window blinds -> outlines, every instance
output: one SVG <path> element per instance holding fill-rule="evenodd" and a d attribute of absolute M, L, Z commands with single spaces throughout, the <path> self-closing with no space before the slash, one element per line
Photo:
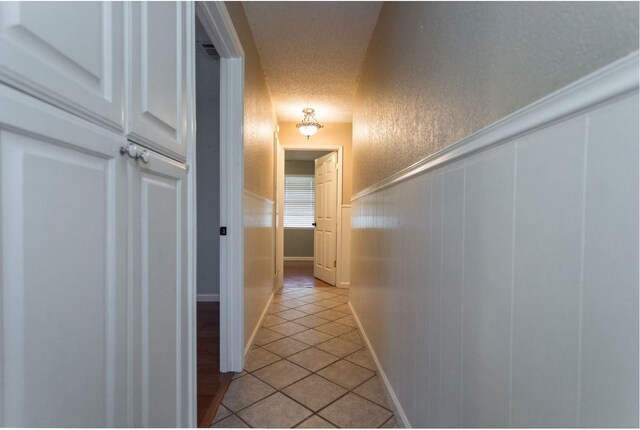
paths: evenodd
<path fill-rule="evenodd" d="M 311 228 L 314 221 L 314 176 L 285 176 L 285 190 L 284 213 L 284 227 Z"/>

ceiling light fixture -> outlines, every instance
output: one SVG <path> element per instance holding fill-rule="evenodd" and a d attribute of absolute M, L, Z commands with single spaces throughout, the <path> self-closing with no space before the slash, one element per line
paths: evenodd
<path fill-rule="evenodd" d="M 319 123 L 318 123 L 314 115 L 314 109 L 310 108 L 303 109 L 304 117 L 301 123 L 296 124 L 296 128 L 304 135 L 308 138 L 313 135 L 321 128 L 325 127 Z"/>

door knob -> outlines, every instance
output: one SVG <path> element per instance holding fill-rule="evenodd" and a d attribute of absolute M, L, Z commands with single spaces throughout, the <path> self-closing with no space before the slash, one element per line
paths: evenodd
<path fill-rule="evenodd" d="M 313 222 L 312 225 L 313 226 L 315 227 L 317 225 L 316 222 Z"/>
<path fill-rule="evenodd" d="M 145 164 L 150 162 L 150 154 L 147 150 L 143 150 L 138 154 L 138 158 L 144 162 Z"/>
<path fill-rule="evenodd" d="M 138 158 L 139 150 L 136 144 L 128 143 L 127 146 L 122 146 L 120 149 L 120 153 L 124 155 L 125 154 L 126 154 L 131 158 L 136 159 Z"/>

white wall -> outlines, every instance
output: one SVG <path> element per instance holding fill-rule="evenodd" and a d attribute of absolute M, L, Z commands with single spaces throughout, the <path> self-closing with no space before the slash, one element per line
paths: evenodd
<path fill-rule="evenodd" d="M 418 427 L 638 427 L 638 57 L 627 68 L 633 85 L 611 101 L 624 82 L 614 76 L 569 92 L 523 116 L 506 121 L 492 131 L 471 136 L 425 168 L 425 172 L 396 183 L 356 195 L 352 204 L 352 303 L 407 424 Z M 491 143 L 489 149 L 458 156 L 453 164 L 447 164 L 456 153 Z M 572 113 L 564 108 L 572 103 L 580 106 Z M 508 139 L 515 126 L 520 133 Z"/>
<path fill-rule="evenodd" d="M 249 192 L 245 190 L 244 195 L 244 264 L 245 268 L 244 275 L 244 340 L 245 346 L 249 346 L 252 336 L 257 329 L 261 318 L 269 305 L 274 283 L 274 232 L 273 225 L 274 203 L 267 199 Z"/>
<path fill-rule="evenodd" d="M 196 94 L 197 126 L 196 147 L 197 169 L 197 230 L 198 234 L 197 247 L 197 289 L 198 299 L 213 300 L 219 296 L 219 263 L 220 239 L 219 235 L 220 217 L 220 104 L 219 96 L 220 88 L 220 61 L 207 56 L 201 48 L 196 45 Z M 196 40 L 203 40 L 208 39 L 200 23 L 196 19 Z"/>

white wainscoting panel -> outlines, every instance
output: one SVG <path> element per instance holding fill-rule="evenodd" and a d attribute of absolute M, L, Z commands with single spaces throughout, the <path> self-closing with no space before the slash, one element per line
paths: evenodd
<path fill-rule="evenodd" d="M 638 427 L 638 105 L 637 57 L 626 66 L 635 67 L 635 82 L 622 94 L 598 93 L 591 104 L 548 120 L 514 136 L 434 164 L 422 163 L 417 172 L 356 196 L 352 201 L 352 286 L 351 302 L 388 383 L 387 387 L 405 427 Z M 550 107 L 564 100 L 560 90 Z M 591 81 L 582 81 L 578 88 L 588 90 Z M 602 88 L 601 74 L 590 78 Z M 527 116 L 517 116 L 521 125 Z M 568 95 L 576 96 L 572 85 Z"/>
<path fill-rule="evenodd" d="M 244 292 L 244 343 L 247 348 L 250 344 L 255 330 L 260 323 L 265 310 L 269 303 L 273 289 L 273 250 L 274 234 L 273 223 L 274 203 L 267 199 L 249 192 L 245 190 L 244 195 Z"/>
<path fill-rule="evenodd" d="M 342 205 L 341 210 L 342 213 L 341 218 L 341 233 L 340 254 L 339 268 L 340 272 L 338 278 L 340 283 L 339 283 L 338 287 L 347 288 L 350 286 L 351 254 L 351 205 Z"/>

